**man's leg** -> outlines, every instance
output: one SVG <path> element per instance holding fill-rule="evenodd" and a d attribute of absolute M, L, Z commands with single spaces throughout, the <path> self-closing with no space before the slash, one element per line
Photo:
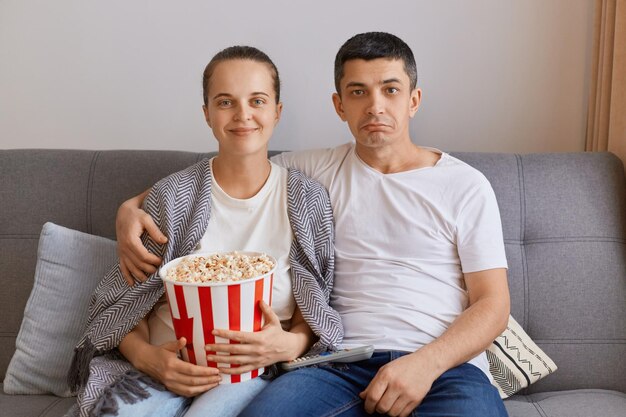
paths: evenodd
<path fill-rule="evenodd" d="M 434 383 L 428 394 L 414 412 L 413 416 L 426 417 L 504 417 L 508 415 L 497 390 L 490 382 L 485 374 L 475 366 L 467 363 L 449 370 L 441 375 Z"/>
<path fill-rule="evenodd" d="M 367 386 L 380 367 L 390 360 L 390 352 L 376 352 L 370 360 L 346 364 L 334 364 L 330 366 L 303 368 L 283 375 L 276 379 L 254 399 L 240 415 L 244 417 L 263 417 L 267 416 L 284 417 L 332 417 L 336 416 L 347 417 L 366 416 L 359 393 Z"/>

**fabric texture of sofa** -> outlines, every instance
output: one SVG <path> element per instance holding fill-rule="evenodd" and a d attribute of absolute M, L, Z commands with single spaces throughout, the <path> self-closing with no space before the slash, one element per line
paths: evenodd
<path fill-rule="evenodd" d="M 509 269 L 508 275 L 512 302 L 511 313 L 538 345 L 559 366 L 557 371 L 506 400 L 505 404 L 511 417 L 626 417 L 626 238 L 626 181 L 622 164 L 614 155 L 607 153 L 500 154 L 494 153 L 452 153 L 485 174 L 494 188 L 501 212 Z M 93 235 L 114 239 L 116 209 L 122 201 L 146 189 L 158 179 L 192 164 L 211 154 L 170 151 L 106 151 L 29 149 L 25 150 L 0 150 L 0 279 L 4 287 L 0 294 L 0 380 L 4 380 L 8 364 L 12 358 L 25 307 L 33 286 L 40 234 L 45 223 L 50 222 Z M 65 398 L 54 395 L 9 395 L 2 392 L 0 396 L 0 417 L 62 416 L 74 402 L 74 397 Z"/>

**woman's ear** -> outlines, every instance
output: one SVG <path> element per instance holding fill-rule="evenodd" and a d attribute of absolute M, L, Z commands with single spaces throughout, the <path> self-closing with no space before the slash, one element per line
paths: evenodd
<path fill-rule="evenodd" d="M 276 126 L 280 119 L 282 112 L 283 107 L 283 103 L 282 102 L 278 102 L 276 106 L 276 112 L 275 123 L 274 125 Z"/>
<path fill-rule="evenodd" d="M 209 110 L 207 105 L 203 105 L 202 108 L 205 118 L 205 120 L 208 126 L 211 127 L 210 119 Z"/>

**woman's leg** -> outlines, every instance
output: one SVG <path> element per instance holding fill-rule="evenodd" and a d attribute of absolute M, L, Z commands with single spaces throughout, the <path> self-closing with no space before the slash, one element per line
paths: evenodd
<path fill-rule="evenodd" d="M 237 416 L 249 402 L 267 386 L 271 382 L 258 377 L 247 381 L 234 384 L 222 384 L 194 398 L 191 405 L 185 414 L 185 417 L 224 417 Z"/>
<path fill-rule="evenodd" d="M 141 383 L 146 390 L 150 395 L 149 397 L 138 401 L 132 404 L 125 403 L 119 396 L 116 398 L 118 406 L 117 414 L 113 414 L 105 413 L 100 417 L 180 417 L 184 415 L 192 399 L 180 396 L 167 390 L 161 391 Z"/>

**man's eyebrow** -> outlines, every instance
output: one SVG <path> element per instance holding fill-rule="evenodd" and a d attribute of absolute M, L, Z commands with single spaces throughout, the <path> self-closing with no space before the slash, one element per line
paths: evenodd
<path fill-rule="evenodd" d="M 393 83 L 397 83 L 402 84 L 401 80 L 397 78 L 389 78 L 391 79 L 386 79 L 384 80 L 380 83 L 381 85 Z M 355 87 L 366 87 L 366 83 L 356 82 L 349 82 L 346 84 L 346 88 Z"/>

